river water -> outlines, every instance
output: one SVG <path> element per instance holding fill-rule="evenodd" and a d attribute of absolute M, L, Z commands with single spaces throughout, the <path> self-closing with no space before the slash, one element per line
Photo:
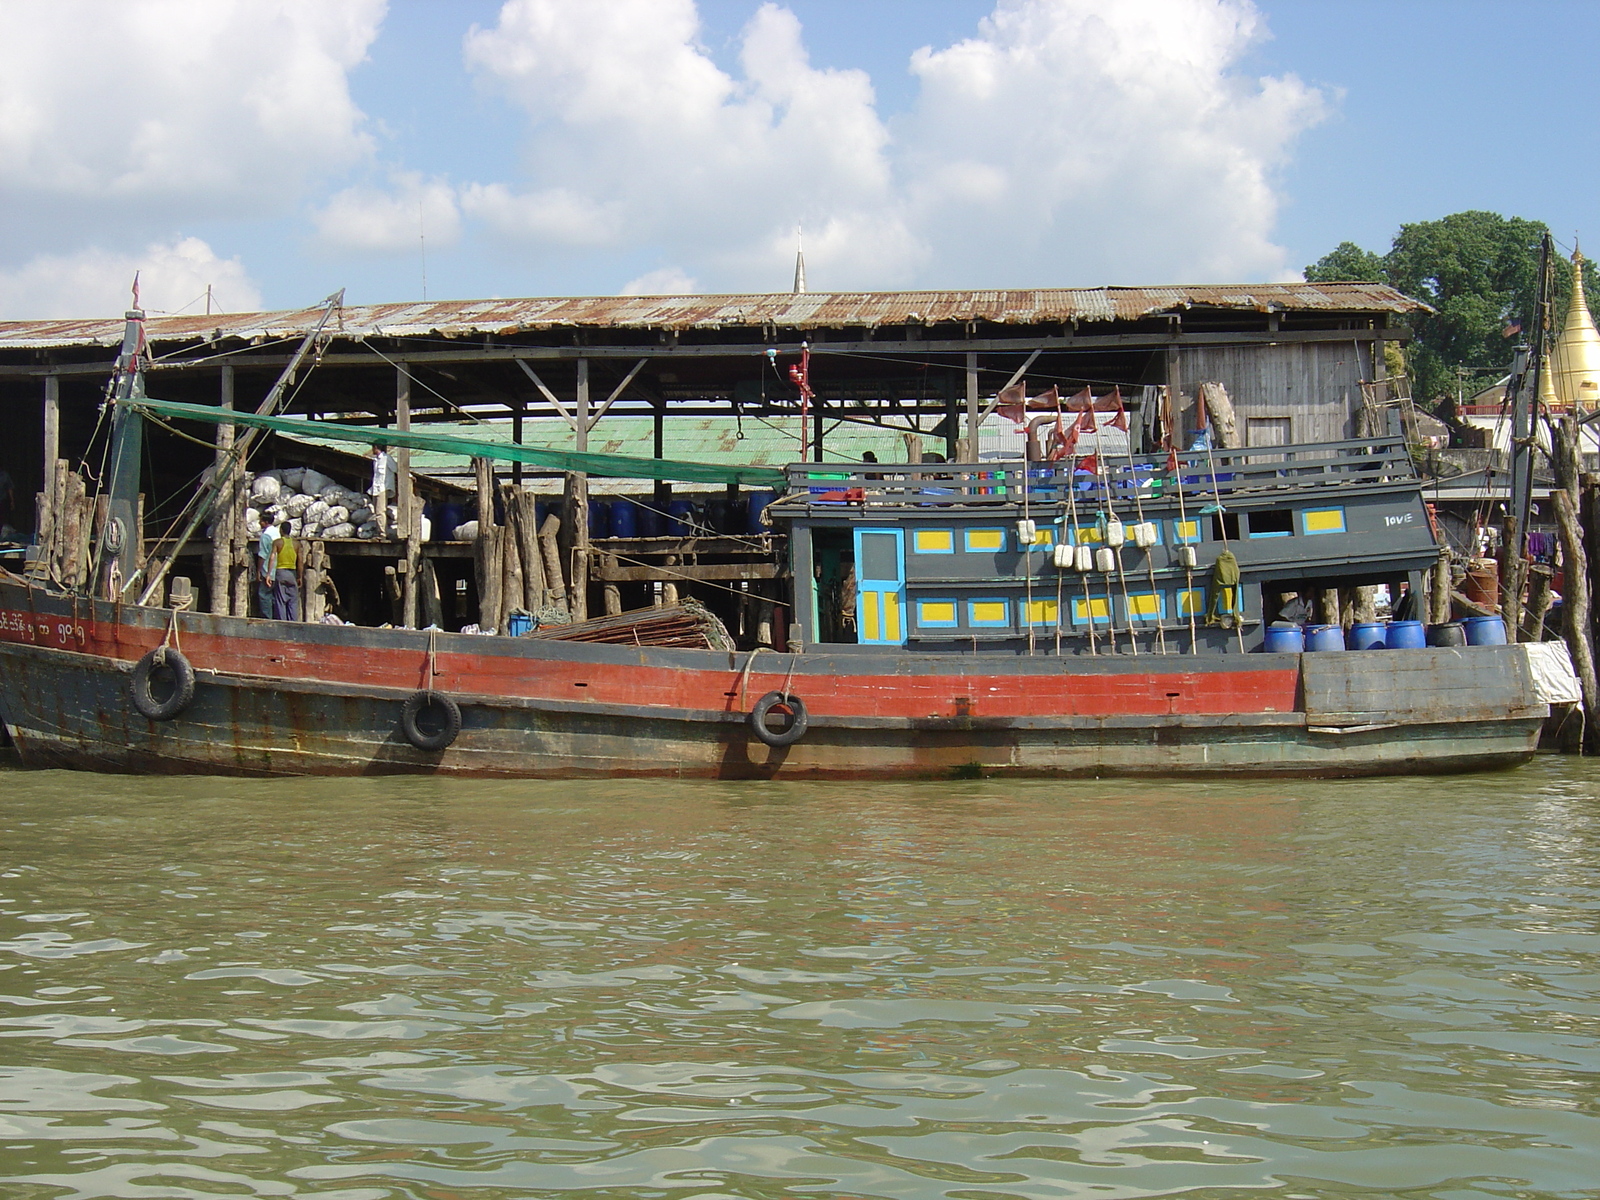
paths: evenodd
<path fill-rule="evenodd" d="M 1600 767 L 1545 758 L 1515 773 L 1345 782 L 999 782 L 851 785 L 148 779 L 0 770 L 0 1195 L 10 1198 L 305 1196 L 328 1200 L 673 1197 L 1087 1198 L 1384 1196 L 1470 1198 L 1600 1196 L 1600 797 Z"/>

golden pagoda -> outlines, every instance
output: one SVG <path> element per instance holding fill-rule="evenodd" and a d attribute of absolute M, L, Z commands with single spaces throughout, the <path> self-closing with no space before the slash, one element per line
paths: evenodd
<path fill-rule="evenodd" d="M 1586 303 L 1582 273 L 1584 258 L 1576 247 L 1572 258 L 1573 280 L 1571 300 L 1565 323 L 1551 354 L 1551 371 L 1556 399 L 1562 407 L 1572 406 L 1585 413 L 1600 407 L 1600 335 Z"/>

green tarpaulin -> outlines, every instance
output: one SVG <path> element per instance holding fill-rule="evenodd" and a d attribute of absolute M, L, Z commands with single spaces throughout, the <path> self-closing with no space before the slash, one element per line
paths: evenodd
<path fill-rule="evenodd" d="M 406 431 L 389 428 L 346 425 L 282 416 L 265 416 L 206 405 L 195 405 L 140 397 L 130 401 L 118 401 L 153 416 L 253 427 L 290 435 L 394 448 L 399 447 L 477 458 L 520 462 L 552 470 L 581 472 L 600 477 L 666 480 L 785 489 L 787 475 L 780 469 L 751 466 L 729 466 L 551 449 L 414 429 Z"/>

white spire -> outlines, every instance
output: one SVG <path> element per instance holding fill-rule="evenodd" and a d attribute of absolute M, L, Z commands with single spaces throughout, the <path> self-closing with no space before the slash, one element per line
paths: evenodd
<path fill-rule="evenodd" d="M 797 225 L 797 251 L 793 289 L 794 294 L 802 294 L 806 292 L 806 286 L 805 267 L 803 249 L 803 233 L 801 227 Z"/>

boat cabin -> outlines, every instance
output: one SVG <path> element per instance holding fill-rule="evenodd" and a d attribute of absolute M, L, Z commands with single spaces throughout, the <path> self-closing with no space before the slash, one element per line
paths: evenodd
<path fill-rule="evenodd" d="M 1081 654 L 1227 652 L 1255 649 L 1291 594 L 1303 597 L 1331 589 L 1386 586 L 1391 598 L 1421 594 L 1424 574 L 1438 558 L 1434 531 L 1402 436 L 1291 447 L 1065 460 L 1057 463 L 961 464 L 791 466 L 789 492 L 768 509 L 774 527 L 789 534 L 797 633 L 803 643 L 935 651 Z M 1237 563 L 1237 581 L 1216 566 L 1226 553 Z"/>

